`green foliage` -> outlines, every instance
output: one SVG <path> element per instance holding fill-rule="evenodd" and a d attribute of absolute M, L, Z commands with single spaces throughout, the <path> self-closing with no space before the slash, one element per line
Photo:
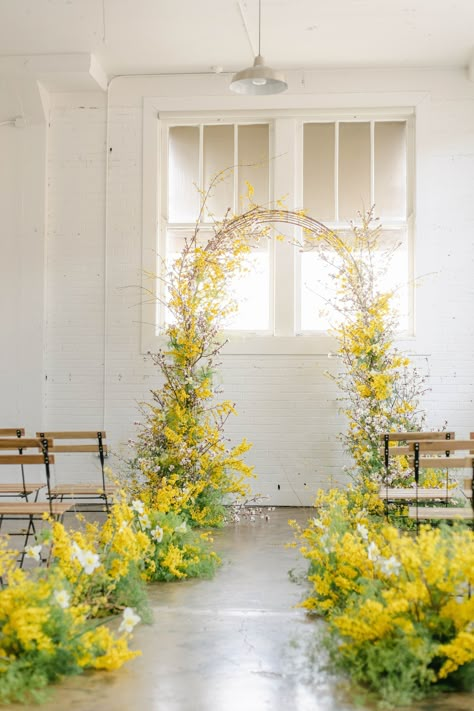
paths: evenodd
<path fill-rule="evenodd" d="M 217 568 L 220 564 L 220 559 L 210 548 L 211 539 L 207 533 L 198 532 L 189 525 L 184 518 L 172 512 L 162 513 L 153 512 L 150 517 L 152 521 L 152 527 L 161 529 L 159 542 L 155 546 L 152 553 L 147 560 L 145 568 L 147 579 L 151 581 L 169 581 L 195 577 L 204 578 L 212 578 Z"/>
<path fill-rule="evenodd" d="M 373 492 L 332 490 L 319 493 L 316 503 L 317 514 L 303 531 L 297 528 L 302 554 L 309 562 L 308 580 L 313 588 L 302 606 L 326 618 L 328 629 L 327 642 L 332 662 L 336 668 L 349 674 L 352 680 L 386 707 L 405 704 L 439 690 L 470 687 L 474 671 L 474 597 L 470 596 L 474 585 L 474 533 L 466 526 L 421 527 L 418 536 L 398 530 L 377 514 L 376 484 Z"/>

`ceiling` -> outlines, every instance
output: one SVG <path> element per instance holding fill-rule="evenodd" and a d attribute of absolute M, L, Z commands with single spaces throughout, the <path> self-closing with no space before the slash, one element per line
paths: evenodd
<path fill-rule="evenodd" d="M 113 75 L 236 71 L 251 64 L 258 47 L 258 0 L 0 0 L 0 56 L 84 53 L 93 53 L 110 79 Z M 281 69 L 360 67 L 462 67 L 469 64 L 474 47 L 474 0 L 262 0 L 261 49 L 268 64 Z"/>

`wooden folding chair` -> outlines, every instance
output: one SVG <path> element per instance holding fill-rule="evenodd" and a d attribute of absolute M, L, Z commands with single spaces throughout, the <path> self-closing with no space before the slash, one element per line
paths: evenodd
<path fill-rule="evenodd" d="M 29 538 L 36 533 L 35 522 L 42 521 L 45 515 L 58 519 L 62 518 L 65 512 L 71 507 L 71 503 L 54 503 L 48 495 L 47 501 L 18 501 L 0 502 L 0 530 L 5 521 L 23 521 L 27 523 L 26 530 L 12 531 L 8 535 L 24 536 L 23 550 L 20 556 L 20 565 L 22 565 L 25 557 L 25 548 L 28 544 Z M 49 455 L 49 448 L 52 444 L 51 440 L 36 438 L 22 438 L 22 450 L 35 448 L 36 454 L 25 453 L 18 453 L 18 438 L 1 438 L 0 443 L 0 465 L 22 465 L 26 467 L 32 465 L 40 465 L 44 468 L 45 480 L 40 487 L 46 486 L 48 494 L 50 493 L 50 465 L 54 463 L 54 455 Z"/>
<path fill-rule="evenodd" d="M 110 507 L 110 500 L 115 490 L 114 486 L 106 483 L 104 468 L 107 454 L 106 435 L 106 431 L 49 431 L 36 434 L 40 437 L 54 440 L 50 451 L 56 455 L 68 453 L 72 454 L 85 453 L 94 454 L 99 458 L 100 466 L 100 477 L 95 481 L 89 481 L 66 483 L 57 483 L 51 488 L 50 495 L 53 500 L 63 501 L 70 500 L 75 511 L 87 512 L 96 511 L 98 506 L 104 507 L 108 514 Z"/>
<path fill-rule="evenodd" d="M 382 450 L 386 472 L 386 483 L 379 490 L 379 495 L 387 504 L 391 501 L 399 501 L 444 499 L 446 504 L 455 496 L 453 491 L 448 485 L 450 481 L 447 474 L 445 489 L 423 487 L 419 487 L 419 478 L 415 477 L 415 487 L 389 487 L 388 482 L 389 461 L 391 456 L 410 456 L 413 452 L 413 442 L 420 442 L 430 443 L 451 441 L 455 439 L 455 432 L 436 431 L 429 432 L 394 432 L 381 434 L 380 439 L 383 443 Z M 399 443 L 394 446 L 390 446 L 391 442 Z M 447 454 L 446 444 L 442 447 Z M 405 444 L 400 445 L 401 441 Z"/>
<path fill-rule="evenodd" d="M 469 469 L 471 474 L 470 485 L 471 494 L 474 491 L 474 468 L 473 443 L 472 439 L 464 440 L 454 440 L 449 440 L 449 445 L 447 449 L 447 443 L 439 441 L 435 442 L 422 441 L 409 443 L 409 456 L 413 461 L 415 481 L 418 486 L 420 468 L 433 468 L 450 470 Z M 415 506 L 409 507 L 408 515 L 418 523 L 420 519 L 429 520 L 439 519 L 452 520 L 457 519 L 472 520 L 474 528 L 474 497 L 471 496 L 471 507 L 449 507 L 446 502 L 445 507 L 419 507 L 419 499 L 415 499 Z M 466 454 L 458 456 L 460 452 L 465 452 Z M 463 487 L 466 488 L 466 480 Z"/>
<path fill-rule="evenodd" d="M 0 483 L 0 498 L 16 498 L 20 497 L 28 501 L 30 496 L 33 495 L 36 502 L 40 490 L 46 486 L 46 482 L 26 482 L 24 466 L 23 460 L 21 460 L 20 467 L 21 477 L 21 481 L 3 481 L 3 477 Z M 11 440 L 16 437 L 17 447 L 17 452 L 21 455 L 26 448 L 24 437 L 26 431 L 22 428 L 0 428 L 0 450 L 11 450 Z"/>

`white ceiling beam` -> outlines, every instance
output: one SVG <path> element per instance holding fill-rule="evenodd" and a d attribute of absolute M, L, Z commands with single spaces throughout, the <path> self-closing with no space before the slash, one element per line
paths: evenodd
<path fill-rule="evenodd" d="M 9 56 L 0 57 L 0 74 L 12 78 L 27 78 L 39 80 L 48 91 L 57 92 L 66 92 L 99 90 L 106 91 L 108 82 L 107 76 L 96 57 L 89 53 L 73 53 L 71 54 L 52 54 Z"/>

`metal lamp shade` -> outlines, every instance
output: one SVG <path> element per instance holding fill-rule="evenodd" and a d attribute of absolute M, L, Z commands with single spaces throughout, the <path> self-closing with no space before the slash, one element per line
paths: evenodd
<path fill-rule="evenodd" d="M 285 91 L 288 87 L 284 74 L 264 65 L 264 58 L 259 54 L 254 61 L 254 65 L 235 74 L 230 85 L 230 89 L 236 93 L 250 95 L 258 95 L 275 94 Z"/>

